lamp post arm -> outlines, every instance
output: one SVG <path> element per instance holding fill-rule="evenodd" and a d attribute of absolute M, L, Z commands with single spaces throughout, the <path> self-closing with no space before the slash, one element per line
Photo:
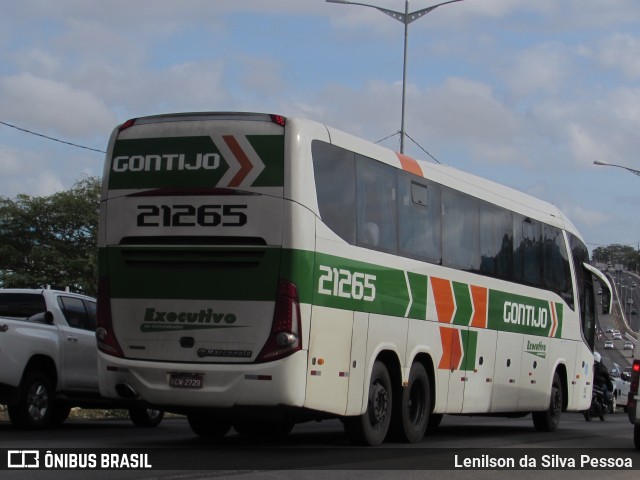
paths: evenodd
<path fill-rule="evenodd" d="M 624 169 L 638 176 L 640 176 L 640 170 L 637 170 L 632 168 L 614 164 L 607 163 L 602 161 L 597 160 L 593 162 L 595 165 L 606 166 L 610 166 Z"/>
<path fill-rule="evenodd" d="M 452 3 L 463 1 L 464 0 L 448 0 L 450 1 L 443 2 L 423 9 L 415 11 L 408 15 L 408 18 L 404 21 L 408 24 L 416 20 L 429 13 L 433 10 L 440 6 Z"/>
<path fill-rule="evenodd" d="M 640 176 L 640 171 L 626 167 L 621 167 L 619 168 L 623 168 L 638 176 Z"/>

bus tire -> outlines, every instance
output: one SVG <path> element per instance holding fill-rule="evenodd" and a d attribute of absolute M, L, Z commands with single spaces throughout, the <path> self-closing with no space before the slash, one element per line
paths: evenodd
<path fill-rule="evenodd" d="M 640 424 L 635 424 L 634 427 L 634 445 L 636 450 L 640 450 Z"/>
<path fill-rule="evenodd" d="M 415 443 L 421 440 L 424 436 L 428 424 L 430 409 L 430 387 L 428 375 L 423 365 L 416 361 L 411 367 L 407 386 L 401 389 L 398 396 L 398 402 L 394 402 L 394 413 L 391 426 L 394 438 L 401 441 L 411 443 Z"/>
<path fill-rule="evenodd" d="M 14 405 L 9 405 L 7 409 L 11 422 L 18 427 L 32 430 L 44 428 L 49 426 L 51 421 L 54 406 L 53 397 L 53 390 L 51 383 L 46 375 L 39 371 L 33 371 L 26 374 L 20 386 L 20 396 L 18 404 Z"/>
<path fill-rule="evenodd" d="M 228 433 L 232 426 L 232 422 L 230 416 L 206 412 L 187 413 L 187 420 L 193 432 L 200 437 L 211 439 L 218 439 L 222 438 Z"/>
<path fill-rule="evenodd" d="M 552 432 L 557 430 L 559 423 L 562 410 L 563 402 L 562 384 L 557 371 L 554 375 L 552 385 L 549 405 L 546 410 L 532 413 L 532 416 L 535 429 L 542 432 Z"/>
<path fill-rule="evenodd" d="M 243 416 L 234 418 L 233 427 L 240 435 L 261 438 L 284 438 L 290 433 L 294 426 L 293 419 L 270 420 L 272 419 L 257 418 L 249 416 Z"/>
<path fill-rule="evenodd" d="M 373 366 L 368 392 L 367 408 L 364 414 L 356 417 L 345 417 L 344 422 L 345 431 L 353 443 L 361 445 L 376 446 L 383 442 L 388 433 L 392 414 L 393 402 L 392 386 L 388 370 L 384 363 L 378 360 Z"/>
<path fill-rule="evenodd" d="M 129 409 L 129 418 L 136 427 L 147 428 L 152 428 L 158 426 L 161 422 L 164 416 L 164 411 L 155 409 L 140 407 Z"/>
<path fill-rule="evenodd" d="M 442 414 L 435 414 L 431 413 L 429 417 L 427 425 L 427 431 L 431 431 L 436 429 L 440 424 L 442 420 L 444 415 Z"/>

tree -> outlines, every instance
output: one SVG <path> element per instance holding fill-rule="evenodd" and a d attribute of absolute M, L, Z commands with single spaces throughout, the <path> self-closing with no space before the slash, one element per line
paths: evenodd
<path fill-rule="evenodd" d="M 97 231 L 101 186 L 99 178 L 89 177 L 76 182 L 70 190 L 56 193 L 46 197 L 33 197 L 20 193 L 14 200 L 0 196 L 0 287 L 11 288 L 42 288 L 48 285 L 57 289 L 69 287 L 72 291 L 94 296 L 96 292 L 97 240 Z"/>
<path fill-rule="evenodd" d="M 640 244 L 636 250 L 635 245 L 626 245 L 614 244 L 606 246 L 600 246 L 595 248 L 592 253 L 592 260 L 596 263 L 602 263 L 614 265 L 614 266 L 620 264 L 630 270 L 635 270 L 640 262 Z"/>

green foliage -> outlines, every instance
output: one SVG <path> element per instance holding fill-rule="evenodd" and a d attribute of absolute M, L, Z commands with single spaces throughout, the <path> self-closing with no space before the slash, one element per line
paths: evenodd
<path fill-rule="evenodd" d="M 69 287 L 72 291 L 94 296 L 96 292 L 97 240 L 97 227 L 101 188 L 100 178 L 88 177 L 75 183 L 71 189 L 45 197 L 32 197 L 22 193 L 14 199 L 0 197 L 0 286 L 8 288 L 40 288 L 49 285 L 53 288 L 62 289 Z"/>
<path fill-rule="evenodd" d="M 640 260 L 640 244 L 636 250 L 636 246 L 613 244 L 614 245 L 600 246 L 594 249 L 592 253 L 592 262 L 599 263 L 610 264 L 614 266 L 620 264 L 630 270 L 635 270 Z"/>

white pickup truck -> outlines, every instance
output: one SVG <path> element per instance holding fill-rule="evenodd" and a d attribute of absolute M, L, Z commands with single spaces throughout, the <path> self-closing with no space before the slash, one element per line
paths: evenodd
<path fill-rule="evenodd" d="M 134 425 L 149 427 L 159 425 L 164 413 L 142 403 L 108 400 L 100 397 L 97 372 L 97 346 L 95 337 L 96 319 L 96 303 L 93 298 L 68 292 L 46 289 L 0 289 L 0 404 L 6 405 L 11 422 L 18 427 L 35 429 L 60 424 L 67 418 L 72 407 L 95 408 L 127 408 Z"/>

